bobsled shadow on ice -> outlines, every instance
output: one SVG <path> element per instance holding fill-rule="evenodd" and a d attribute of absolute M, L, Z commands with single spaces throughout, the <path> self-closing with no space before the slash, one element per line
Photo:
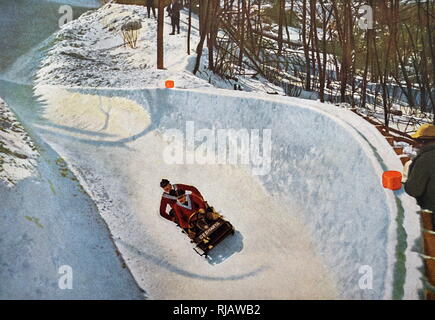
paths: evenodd
<path fill-rule="evenodd" d="M 220 264 L 235 254 L 242 251 L 243 247 L 243 237 L 240 232 L 236 230 L 234 234 L 228 237 L 216 246 L 213 250 L 208 253 L 207 260 L 209 264 L 214 265 Z"/>
<path fill-rule="evenodd" d="M 169 262 L 163 257 L 150 254 L 138 248 L 132 244 L 121 239 L 119 238 L 115 239 L 116 243 L 121 245 L 132 253 L 150 262 L 159 267 L 164 268 L 170 272 L 189 278 L 195 279 L 199 279 L 209 281 L 232 281 L 244 279 L 250 277 L 255 277 L 260 273 L 265 271 L 269 269 L 269 266 L 265 265 L 261 265 L 257 267 L 251 266 L 253 269 L 250 271 L 246 271 L 242 274 L 238 274 L 228 275 L 224 277 L 222 276 L 216 276 L 197 274 L 181 268 L 176 265 Z M 224 241 L 220 244 L 222 244 L 226 241 Z M 148 269 L 144 269 L 145 272 Z M 194 252 L 191 254 L 195 254 Z"/>

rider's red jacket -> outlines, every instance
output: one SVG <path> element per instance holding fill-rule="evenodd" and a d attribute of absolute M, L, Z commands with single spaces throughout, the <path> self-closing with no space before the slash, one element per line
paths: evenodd
<path fill-rule="evenodd" d="M 206 206 L 204 200 L 200 197 L 194 194 L 189 194 L 191 195 L 186 195 L 186 203 L 182 204 L 177 201 L 173 207 L 174 211 L 179 223 L 182 228 L 188 228 L 189 224 L 188 224 L 190 216 L 201 209 L 205 210 Z"/>
<path fill-rule="evenodd" d="M 172 209 L 177 200 L 175 196 L 172 196 L 165 192 L 162 195 L 160 207 L 160 215 L 166 219 L 173 221 L 172 220 L 172 216 L 167 213 L 167 205 L 169 204 Z M 185 191 L 189 191 L 193 194 L 195 194 L 202 198 L 201 194 L 195 187 L 187 185 L 181 184 L 174 184 L 172 189 L 176 190 L 180 189 Z"/>

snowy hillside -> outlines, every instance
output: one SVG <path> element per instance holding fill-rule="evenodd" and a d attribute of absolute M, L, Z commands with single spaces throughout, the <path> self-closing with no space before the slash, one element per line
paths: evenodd
<path fill-rule="evenodd" d="M 142 6 L 129 6 L 110 3 L 95 11 L 90 11 L 65 26 L 50 39 L 52 46 L 47 52 L 37 74 L 37 83 L 55 85 L 99 87 L 137 88 L 142 87 L 161 87 L 166 79 L 173 79 L 177 88 L 212 88 L 216 87 L 232 89 L 235 81 L 225 80 L 213 75 L 207 68 L 207 49 L 204 49 L 203 57 L 198 76 L 194 76 L 192 72 L 196 57 L 194 51 L 199 40 L 198 21 L 194 14 L 192 19 L 191 50 L 191 55 L 187 55 L 187 27 L 186 23 L 181 23 L 181 33 L 176 35 L 169 35 L 171 29 L 169 18 L 165 20 L 165 70 L 156 70 L 156 33 L 157 23 L 155 19 L 147 17 L 146 8 Z M 124 46 L 121 30 L 122 25 L 131 20 L 140 20 L 142 24 L 138 39 L 138 47 L 134 49 Z M 242 78 L 238 83 L 247 91 L 273 91 L 282 92 L 281 88 L 269 84 L 263 79 Z M 181 21 L 187 21 L 187 13 L 182 10 Z"/>

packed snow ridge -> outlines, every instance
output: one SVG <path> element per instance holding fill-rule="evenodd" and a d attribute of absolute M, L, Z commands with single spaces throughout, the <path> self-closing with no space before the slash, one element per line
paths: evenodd
<path fill-rule="evenodd" d="M 15 185 L 17 181 L 34 175 L 38 153 L 33 142 L 22 126 L 17 120 L 14 114 L 9 109 L 5 102 L 0 98 L 0 181 L 11 187 Z"/>

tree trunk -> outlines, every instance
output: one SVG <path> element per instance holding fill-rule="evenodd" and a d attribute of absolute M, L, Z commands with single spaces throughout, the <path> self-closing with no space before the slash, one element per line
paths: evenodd
<path fill-rule="evenodd" d="M 283 28 L 285 13 L 285 0 L 279 0 L 279 10 L 278 29 L 278 54 L 281 54 L 283 46 Z"/>
<path fill-rule="evenodd" d="M 197 54 L 196 62 L 194 67 L 193 74 L 195 74 L 198 72 L 200 64 L 203 48 L 206 37 L 208 33 L 208 28 L 209 12 L 212 10 L 209 10 L 211 0 L 202 0 L 201 4 L 200 5 L 200 11 L 203 10 L 202 13 L 203 17 L 202 20 L 202 24 L 200 30 L 201 35 L 200 36 L 200 40 L 197 46 L 196 52 Z"/>
<path fill-rule="evenodd" d="M 305 85 L 305 90 L 307 91 L 311 91 L 311 73 L 310 60 L 308 43 L 307 38 L 307 0 L 303 0 L 302 17 L 302 35 L 303 47 L 305 59 L 305 70 L 306 74 Z"/>
<path fill-rule="evenodd" d="M 192 0 L 189 0 L 189 6 L 188 23 L 188 28 L 187 45 L 187 54 L 190 55 L 190 44 L 191 36 L 192 18 Z"/>
<path fill-rule="evenodd" d="M 164 2 L 163 0 L 159 0 L 158 5 L 158 15 L 157 36 L 157 68 L 160 69 L 164 69 L 164 40 L 163 36 L 164 32 Z"/>

